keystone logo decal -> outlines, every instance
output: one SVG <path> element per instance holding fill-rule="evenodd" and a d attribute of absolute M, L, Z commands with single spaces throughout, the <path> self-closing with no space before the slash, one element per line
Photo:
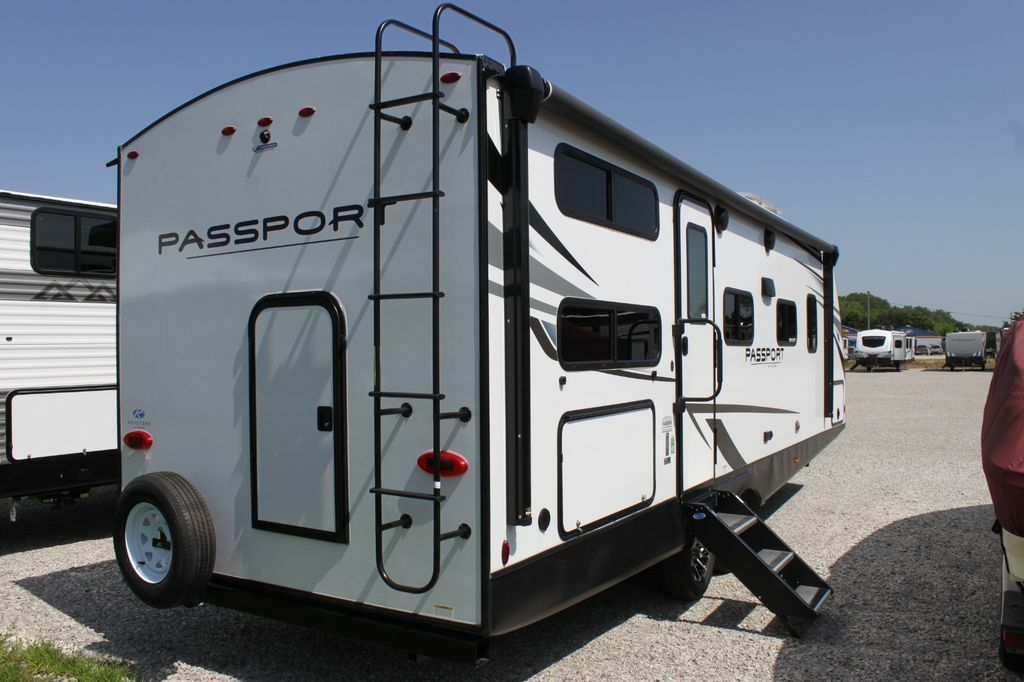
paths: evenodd
<path fill-rule="evenodd" d="M 346 223 L 351 223 L 350 227 L 363 228 L 363 206 L 356 204 L 335 207 L 327 214 L 316 209 L 299 213 L 293 217 L 278 215 L 220 224 L 204 228 L 189 229 L 183 233 L 167 232 L 158 235 L 158 256 L 174 251 L 183 254 L 188 258 L 194 258 L 323 242 L 358 238 L 358 230 L 353 232 L 341 230 Z M 317 236 L 326 237 L 321 239 L 290 242 L 284 240 L 287 235 L 306 237 Z M 231 247 L 253 244 L 252 248 L 240 249 Z"/>
<path fill-rule="evenodd" d="M 111 286 L 102 283 L 94 284 L 80 280 L 65 284 L 55 281 L 50 282 L 44 289 L 34 296 L 30 300 L 77 302 L 91 302 L 116 303 L 115 291 Z M 87 290 L 76 295 L 76 288 Z"/>
<path fill-rule="evenodd" d="M 780 347 L 749 347 L 745 349 L 745 359 L 748 364 L 763 365 L 771 365 L 780 364 L 783 360 L 784 349 Z"/>

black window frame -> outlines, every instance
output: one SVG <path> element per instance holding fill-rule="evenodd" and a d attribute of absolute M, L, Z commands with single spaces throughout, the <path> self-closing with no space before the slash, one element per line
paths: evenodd
<path fill-rule="evenodd" d="M 799 338 L 799 330 L 798 307 L 795 301 L 779 298 L 776 302 L 776 341 L 779 346 L 792 347 L 797 345 Z M 792 335 L 784 337 L 782 328 L 784 321 L 782 316 L 784 308 L 792 310 L 789 317 L 794 326 Z M 792 341 L 787 340 L 792 337 Z"/>
<path fill-rule="evenodd" d="M 756 329 L 756 308 L 754 305 L 754 297 L 750 291 L 730 287 L 726 287 L 723 292 L 722 323 L 722 330 L 723 340 L 726 345 L 747 347 L 753 345 Z M 731 295 L 747 297 L 751 303 L 751 326 L 750 339 L 746 340 L 731 338 L 729 334 L 730 325 L 726 319 L 726 311 L 728 307 L 726 304 L 726 297 Z"/>
<path fill-rule="evenodd" d="M 59 207 L 43 206 L 34 210 L 30 217 L 30 265 L 35 273 L 48 276 L 93 279 L 116 279 L 118 270 L 118 262 L 119 248 L 117 242 L 118 236 L 118 218 L 116 214 L 97 211 L 70 209 Z M 69 217 L 74 219 L 74 258 L 75 266 L 73 272 L 42 267 L 37 263 L 37 217 L 44 214 Z M 81 241 L 82 219 L 109 221 L 114 224 L 114 238 L 113 271 L 108 273 L 82 270 L 82 246 Z"/>
<path fill-rule="evenodd" d="M 556 352 L 560 366 L 567 371 L 581 371 L 645 367 L 654 367 L 660 364 L 663 352 L 663 328 L 660 310 L 655 306 L 588 299 L 566 298 L 560 302 L 556 318 Z M 610 316 L 610 325 L 609 342 L 611 350 L 611 361 L 565 361 L 562 342 L 568 335 L 564 333 L 563 321 L 566 308 L 602 311 L 607 311 Z M 645 312 L 654 316 L 656 326 L 653 337 L 657 342 L 657 352 L 655 358 L 643 360 L 617 360 L 617 326 L 618 315 L 624 312 Z"/>
<path fill-rule="evenodd" d="M 691 222 L 687 224 L 685 232 L 686 256 L 687 317 L 693 319 L 697 316 L 694 313 L 694 297 L 695 291 L 693 285 L 694 273 L 691 268 L 694 262 L 691 257 L 691 248 L 690 237 L 691 233 L 702 235 L 704 242 L 704 248 L 700 255 L 703 259 L 701 285 L 703 296 L 703 302 L 705 310 L 703 318 L 710 318 L 710 310 L 711 294 L 709 290 L 708 262 L 709 250 L 709 241 L 707 231 L 704 227 Z"/>
<path fill-rule="evenodd" d="M 650 180 L 565 143 L 559 143 L 555 150 L 553 166 L 554 192 L 557 206 L 563 215 L 655 242 L 660 234 L 660 200 L 656 185 Z M 605 217 L 592 216 L 565 207 L 559 191 L 560 186 L 558 168 L 558 161 L 560 156 L 566 156 L 600 169 L 606 172 L 606 204 Z M 615 180 L 617 176 L 633 181 L 650 189 L 654 198 L 653 233 L 633 228 L 614 221 L 614 198 Z"/>
<path fill-rule="evenodd" d="M 806 314 L 807 336 L 807 347 L 808 353 L 816 353 L 818 348 L 818 340 L 819 336 L 817 306 L 817 298 L 812 294 L 808 294 L 806 298 Z"/>

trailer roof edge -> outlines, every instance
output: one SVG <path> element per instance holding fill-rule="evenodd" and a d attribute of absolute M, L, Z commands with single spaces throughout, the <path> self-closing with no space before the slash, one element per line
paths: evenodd
<path fill-rule="evenodd" d="M 541 106 L 552 113 L 571 119 L 576 123 L 615 142 L 628 149 L 633 149 L 641 159 L 714 199 L 732 211 L 769 226 L 824 254 L 838 254 L 837 246 L 813 235 L 746 199 L 737 193 L 678 159 L 660 147 L 630 130 L 559 87 L 552 86 L 551 94 Z"/>

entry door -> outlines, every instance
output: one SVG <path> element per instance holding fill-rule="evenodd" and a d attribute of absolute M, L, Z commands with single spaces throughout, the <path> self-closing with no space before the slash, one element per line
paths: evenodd
<path fill-rule="evenodd" d="M 249 325 L 252 506 L 253 528 L 347 543 L 347 508 L 344 457 L 343 353 L 344 323 L 336 298 L 322 291 L 272 295 L 261 300 L 252 312 Z"/>
<path fill-rule="evenodd" d="M 714 478 L 716 450 L 714 446 L 715 395 L 719 383 L 716 365 L 716 345 L 718 341 L 714 325 L 713 246 L 714 237 L 710 205 L 696 198 L 681 196 L 677 201 L 675 214 L 676 272 L 676 326 L 674 338 L 677 383 L 676 432 L 679 443 L 679 488 L 681 492 Z"/>

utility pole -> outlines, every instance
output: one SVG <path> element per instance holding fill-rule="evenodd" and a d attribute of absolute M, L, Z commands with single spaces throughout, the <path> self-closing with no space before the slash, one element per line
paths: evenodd
<path fill-rule="evenodd" d="M 868 291 L 867 308 L 867 328 L 871 330 L 871 296 L 870 291 Z"/>

